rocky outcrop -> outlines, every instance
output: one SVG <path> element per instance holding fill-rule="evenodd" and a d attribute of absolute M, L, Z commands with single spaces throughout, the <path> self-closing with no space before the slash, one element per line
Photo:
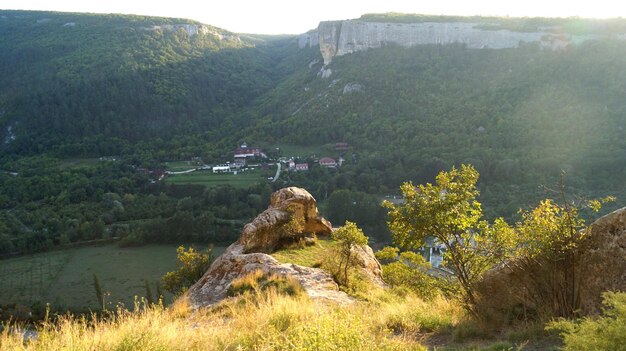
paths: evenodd
<path fill-rule="evenodd" d="M 317 30 L 313 30 L 306 33 L 302 34 L 297 37 L 298 45 L 299 48 L 313 47 L 319 45 L 319 35 Z"/>
<path fill-rule="evenodd" d="M 408 47 L 427 44 L 447 44 L 460 43 L 469 48 L 480 49 L 485 48 L 496 49 L 513 48 L 517 47 L 522 43 L 540 43 L 542 48 L 557 50 L 566 48 L 570 44 L 598 38 L 594 35 L 565 35 L 556 27 L 543 27 L 534 32 L 521 32 L 494 28 L 483 23 L 475 22 L 434 22 L 412 23 L 394 23 L 372 22 L 360 20 L 345 20 L 343 21 L 328 21 L 320 22 L 318 29 L 319 46 L 325 65 L 329 65 L 334 57 L 374 48 L 379 48 L 389 44 L 393 44 Z M 310 32 L 298 42 L 302 46 L 306 40 L 316 37 Z"/>
<path fill-rule="evenodd" d="M 338 290 L 338 286 L 329 273 L 319 268 L 305 267 L 293 264 L 282 264 L 268 254 L 262 253 L 244 253 L 244 247 L 241 243 L 237 242 L 227 248 L 223 255 L 217 258 L 202 278 L 190 288 L 187 294 L 188 300 L 193 308 L 197 308 L 214 304 L 226 298 L 228 287 L 236 279 L 260 270 L 269 275 L 290 276 L 297 280 L 311 298 L 319 298 L 333 301 L 343 304 L 351 303 L 352 299 L 346 294 Z"/>
<path fill-rule="evenodd" d="M 319 268 L 311 268 L 288 263 L 280 263 L 269 254 L 281 246 L 297 240 L 306 240 L 314 235 L 329 235 L 332 230 L 331 224 L 319 215 L 315 200 L 305 189 L 291 187 L 279 190 L 272 195 L 269 207 L 244 228 L 238 241 L 229 246 L 225 252 L 215 260 L 201 279 L 191 287 L 186 295 L 191 305 L 196 308 L 213 304 L 220 301 L 226 297 L 228 288 L 235 279 L 260 270 L 269 275 L 290 276 L 299 282 L 310 297 L 326 299 L 340 303 L 350 303 L 353 299 L 339 290 L 331 274 Z M 358 263 L 375 284 L 383 284 L 380 266 L 369 247 L 355 248 Z"/>
<path fill-rule="evenodd" d="M 626 208 L 622 208 L 600 218 L 590 225 L 588 232 L 588 238 L 584 248 L 586 267 L 586 280 L 584 284 L 585 288 L 582 293 L 581 299 L 583 310 L 590 312 L 599 312 L 601 307 L 601 294 L 606 291 L 626 291 Z"/>
<path fill-rule="evenodd" d="M 373 282 L 379 286 L 387 286 L 383 279 L 382 272 L 382 268 L 379 262 L 375 257 L 374 253 L 371 247 L 367 246 L 354 246 L 351 251 L 354 255 L 354 260 L 356 264 L 366 276 L 369 280 Z"/>
<path fill-rule="evenodd" d="M 362 91 L 363 87 L 364 86 L 358 83 L 348 83 L 344 86 L 343 91 L 343 93 L 344 95 Z"/>
<path fill-rule="evenodd" d="M 278 246 L 308 237 L 312 234 L 329 235 L 332 231 L 332 225 L 318 213 L 316 201 L 306 190 L 294 187 L 282 189 L 272 194 L 269 208 L 259 215 L 250 223 L 246 224 L 238 242 L 243 246 L 244 253 L 255 252 L 261 252 L 270 253 L 276 250 Z M 297 233 L 290 229 L 290 225 L 299 226 Z"/>

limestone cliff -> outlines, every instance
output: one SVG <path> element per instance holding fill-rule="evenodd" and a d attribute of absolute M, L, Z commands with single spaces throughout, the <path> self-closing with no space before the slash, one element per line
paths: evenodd
<path fill-rule="evenodd" d="M 400 23 L 392 23 L 372 22 L 360 20 L 346 20 L 342 21 L 330 21 L 320 22 L 315 36 L 314 32 L 309 32 L 299 37 L 298 42 L 300 46 L 314 45 L 313 40 L 317 37 L 325 65 L 329 64 L 334 57 L 391 44 L 407 47 L 426 44 L 446 44 L 459 43 L 464 44 L 469 48 L 479 49 L 483 48 L 500 49 L 517 47 L 522 43 L 539 43 L 542 48 L 554 50 L 562 49 L 573 43 L 577 43 L 598 37 L 594 35 L 566 35 L 560 32 L 558 27 L 543 27 L 534 32 L 520 32 L 503 29 L 497 30 L 486 27 L 484 23 L 472 22 L 446 22 Z"/>

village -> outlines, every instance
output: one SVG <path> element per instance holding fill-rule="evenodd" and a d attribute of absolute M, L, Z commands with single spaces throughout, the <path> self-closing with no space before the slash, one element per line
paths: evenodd
<path fill-rule="evenodd" d="M 233 161 L 217 165 L 211 167 L 213 173 L 236 173 L 249 168 L 253 169 L 257 167 L 267 167 L 269 163 L 276 163 L 277 166 L 285 167 L 287 171 L 308 171 L 311 164 L 319 164 L 319 166 L 329 168 L 336 168 L 341 167 L 345 160 L 342 155 L 337 159 L 327 156 L 319 158 L 314 156 L 305 162 L 302 157 L 290 156 L 280 156 L 280 149 L 276 147 L 273 157 L 269 157 L 261 148 L 249 146 L 244 142 L 233 151 Z M 335 144 L 335 151 L 347 151 L 352 148 L 348 143 L 341 142 Z"/>
<path fill-rule="evenodd" d="M 242 142 L 229 154 L 228 158 L 224 157 L 224 162 L 213 164 L 205 164 L 200 158 L 195 157 L 190 160 L 167 162 L 165 171 L 159 171 L 153 181 L 160 181 L 165 179 L 169 182 L 181 184 L 186 183 L 200 183 L 200 178 L 214 185 L 222 180 L 226 183 L 232 183 L 238 180 L 247 183 L 246 179 L 252 179 L 253 174 L 259 175 L 259 170 L 266 174 L 271 168 L 275 167 L 275 174 L 262 178 L 275 183 L 280 177 L 282 172 L 307 172 L 314 167 L 321 167 L 329 169 L 339 169 L 346 161 L 346 154 L 350 153 L 353 161 L 355 160 L 355 155 L 352 151 L 352 146 L 345 142 L 338 142 L 318 149 L 318 153 L 326 152 L 325 156 L 318 156 L 317 152 L 309 153 L 291 151 L 289 155 L 283 155 L 283 150 L 278 147 L 265 149 L 255 146 L 249 146 L 246 142 Z M 260 176 L 253 179 L 259 180 Z"/>

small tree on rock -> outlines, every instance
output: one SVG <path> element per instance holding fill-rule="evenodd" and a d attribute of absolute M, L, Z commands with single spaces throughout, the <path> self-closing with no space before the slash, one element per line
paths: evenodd
<path fill-rule="evenodd" d="M 354 223 L 346 221 L 344 226 L 340 227 L 332 233 L 332 238 L 340 242 L 339 255 L 339 263 L 337 268 L 336 277 L 342 285 L 347 286 L 349 282 L 348 271 L 353 259 L 352 253 L 354 246 L 363 246 L 368 244 L 368 237 L 364 235 L 363 231 Z"/>
<path fill-rule="evenodd" d="M 187 251 L 183 246 L 178 247 L 177 252 L 177 262 L 178 270 L 166 273 L 162 278 L 163 284 L 163 288 L 175 295 L 178 295 L 184 292 L 192 285 L 200 279 L 212 263 L 213 259 L 212 252 L 213 248 L 210 244 L 206 254 L 197 251 L 190 247 Z"/>

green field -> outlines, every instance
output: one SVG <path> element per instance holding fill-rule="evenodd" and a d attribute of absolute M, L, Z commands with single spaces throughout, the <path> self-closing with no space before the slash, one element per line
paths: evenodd
<path fill-rule="evenodd" d="M 114 245 L 87 247 L 50 252 L 10 259 L 0 260 L 0 280 L 2 284 L 0 291 L 0 304 L 19 303 L 29 305 L 35 302 L 50 303 L 54 307 L 78 310 L 98 307 L 93 283 L 93 273 L 97 275 L 103 289 L 107 295 L 106 300 L 112 307 L 121 302 L 132 308 L 135 296 L 145 296 L 145 280 L 150 281 L 154 293 L 156 281 L 168 271 L 174 270 L 176 265 L 176 245 L 151 245 L 135 248 L 120 248 Z M 224 248 L 216 247 L 213 255 L 221 254 Z M 172 296 L 166 296 L 167 301 Z"/>
<path fill-rule="evenodd" d="M 165 178 L 165 182 L 171 184 L 196 184 L 211 187 L 223 185 L 230 185 L 236 188 L 247 188 L 262 181 L 266 181 L 266 179 L 261 171 L 249 171 L 236 174 L 228 173 L 223 173 L 215 174 L 208 170 L 206 171 L 198 171 L 190 173 L 177 175 L 169 175 Z"/>
<path fill-rule="evenodd" d="M 194 161 L 168 161 L 170 162 L 165 162 L 166 170 L 176 172 L 184 171 L 197 168 L 201 166 L 200 162 Z"/>

